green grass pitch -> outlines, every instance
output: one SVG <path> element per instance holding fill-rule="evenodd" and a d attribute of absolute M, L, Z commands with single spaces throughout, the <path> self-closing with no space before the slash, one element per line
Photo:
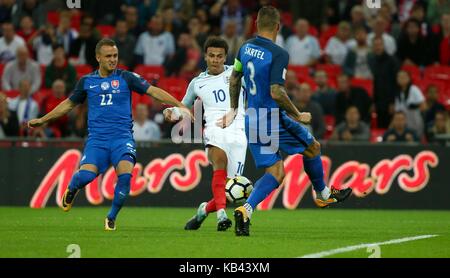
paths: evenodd
<path fill-rule="evenodd" d="M 198 231 L 183 231 L 184 224 L 195 212 L 195 208 L 139 208 L 125 207 L 119 215 L 116 232 L 107 232 L 103 230 L 103 221 L 109 207 L 74 207 L 68 214 L 57 208 L 36 209 L 13 207 L 0 207 L 0 257 L 52 257 L 61 258 L 68 257 L 67 246 L 71 244 L 79 244 L 82 257 L 174 257 L 179 258 L 278 257 L 291 258 L 354 245 L 386 241 L 423 235 L 437 235 L 436 237 L 380 246 L 380 256 L 408 258 L 417 257 L 450 257 L 450 211 L 413 211 L 318 209 L 300 209 L 292 211 L 281 209 L 256 212 L 253 217 L 250 237 L 235 237 L 233 228 L 223 232 L 216 232 L 216 216 L 211 214 Z M 356 257 L 367 258 L 372 254 L 366 248 L 335 254 L 329 257 Z M 232 210 L 228 209 L 228 214 L 232 217 Z"/>

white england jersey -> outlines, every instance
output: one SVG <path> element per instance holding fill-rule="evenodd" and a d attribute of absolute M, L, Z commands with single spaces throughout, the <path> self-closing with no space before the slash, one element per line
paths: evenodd
<path fill-rule="evenodd" d="M 228 159 L 227 168 L 227 176 L 230 178 L 243 174 L 247 149 L 247 139 L 245 133 L 245 114 L 243 90 L 241 89 L 238 106 L 238 112 L 232 124 L 228 127 L 224 129 L 216 125 L 216 122 L 224 116 L 230 109 L 229 81 L 233 68 L 230 66 L 225 66 L 224 72 L 218 75 L 211 75 L 204 71 L 191 81 L 182 102 L 186 107 L 191 108 L 197 98 L 202 100 L 205 120 L 204 141 L 208 153 L 208 146 L 215 146 L 223 150 L 226 154 Z"/>
<path fill-rule="evenodd" d="M 189 85 L 186 94 L 183 99 L 182 102 L 186 107 L 191 108 L 197 97 L 202 100 L 203 104 L 205 119 L 205 129 L 216 125 L 217 120 L 221 119 L 230 109 L 229 82 L 233 67 L 225 65 L 225 70 L 221 74 L 213 75 L 208 74 L 207 71 L 203 72 L 197 77 L 192 80 Z M 244 124 L 245 115 L 243 90 L 241 88 L 238 107 L 238 112 L 234 121 L 229 127 L 230 129 L 239 128 L 245 128 L 245 122 Z"/>

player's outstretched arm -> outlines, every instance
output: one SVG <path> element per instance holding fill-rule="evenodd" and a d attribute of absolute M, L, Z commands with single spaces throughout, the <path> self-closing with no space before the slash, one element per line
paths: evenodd
<path fill-rule="evenodd" d="M 288 95 L 284 86 L 279 84 L 274 84 L 272 85 L 271 86 L 271 96 L 276 103 L 277 103 L 279 107 L 287 112 L 290 117 L 297 121 L 305 124 L 309 124 L 311 120 L 311 114 L 309 113 L 300 113 L 298 109 L 296 107 L 291 101 Z"/>
<path fill-rule="evenodd" d="M 186 106 L 176 99 L 166 91 L 155 86 L 150 86 L 147 90 L 147 94 L 159 101 L 166 104 L 174 106 L 179 108 L 181 113 L 190 117 L 192 121 L 194 121 L 194 117 L 191 112 Z"/>
<path fill-rule="evenodd" d="M 42 117 L 41 118 L 33 119 L 28 122 L 28 127 L 32 128 L 41 126 L 51 121 L 59 118 L 63 116 L 72 110 L 77 104 L 69 99 L 68 97 L 67 99 L 62 102 L 51 111 Z"/>

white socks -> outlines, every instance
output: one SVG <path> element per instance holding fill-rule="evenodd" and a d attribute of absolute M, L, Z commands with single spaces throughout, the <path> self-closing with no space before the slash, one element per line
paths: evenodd
<path fill-rule="evenodd" d="M 218 222 L 219 222 L 228 218 L 226 213 L 225 209 L 219 209 L 217 212 L 217 218 Z"/>
<path fill-rule="evenodd" d="M 248 218 L 250 219 L 253 212 L 253 208 L 249 205 L 251 204 L 245 203 L 243 206 L 246 210 Z"/>
<path fill-rule="evenodd" d="M 316 191 L 317 198 L 322 200 L 325 201 L 328 199 L 331 194 L 330 188 L 326 187 L 320 192 Z"/>

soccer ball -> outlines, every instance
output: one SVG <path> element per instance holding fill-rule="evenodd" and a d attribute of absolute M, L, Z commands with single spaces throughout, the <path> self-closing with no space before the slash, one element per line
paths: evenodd
<path fill-rule="evenodd" d="M 233 204 L 240 204 L 244 203 L 252 191 L 253 189 L 253 183 L 245 177 L 243 176 L 238 176 L 236 177 L 228 180 L 226 184 L 225 189 L 226 197 L 229 202 Z"/>

